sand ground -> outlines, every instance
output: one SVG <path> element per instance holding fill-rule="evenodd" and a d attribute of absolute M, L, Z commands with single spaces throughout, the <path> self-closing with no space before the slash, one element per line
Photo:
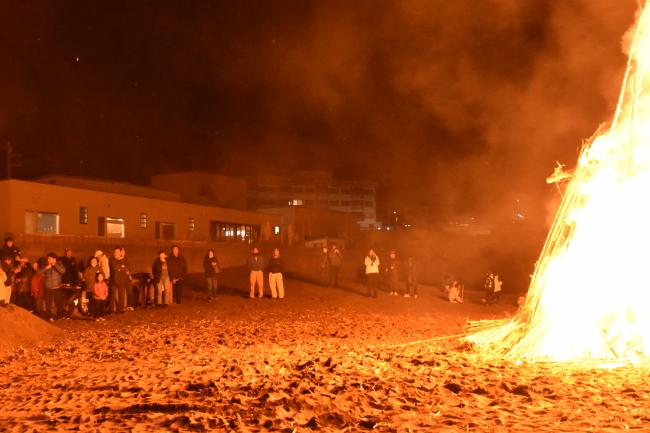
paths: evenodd
<path fill-rule="evenodd" d="M 27 348 L 17 348 L 0 362 L 0 430 L 15 432 L 42 431 L 152 432 L 171 431 L 396 431 L 505 432 L 650 431 L 650 389 L 648 370 L 630 367 L 609 370 L 583 367 L 530 364 L 517 365 L 481 358 L 468 347 L 453 339 L 432 339 L 461 332 L 467 319 L 502 318 L 514 312 L 514 307 L 505 303 L 487 308 L 477 303 L 451 304 L 444 302 L 433 288 L 424 288 L 419 299 L 393 298 L 382 292 L 377 300 L 359 296 L 360 285 L 348 283 L 345 289 L 325 288 L 295 280 L 288 280 L 285 300 L 247 299 L 241 275 L 224 275 L 224 287 L 216 301 L 208 301 L 197 290 L 182 304 L 159 310 L 141 310 L 107 318 L 104 322 L 65 319 L 54 324 L 64 332 L 59 340 Z"/>

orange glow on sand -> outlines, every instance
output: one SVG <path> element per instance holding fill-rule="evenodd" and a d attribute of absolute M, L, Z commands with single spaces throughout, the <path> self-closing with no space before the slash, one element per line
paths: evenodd
<path fill-rule="evenodd" d="M 639 14 L 616 112 L 608 127 L 601 128 L 583 147 L 535 270 L 526 301 L 513 319 L 474 323 L 467 338 L 482 351 L 516 360 L 561 361 L 611 360 L 637 362 L 648 356 L 650 348 L 650 44 L 650 14 L 646 3 Z"/>

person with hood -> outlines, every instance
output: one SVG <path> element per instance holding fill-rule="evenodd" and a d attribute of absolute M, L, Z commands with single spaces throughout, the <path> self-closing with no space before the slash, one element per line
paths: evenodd
<path fill-rule="evenodd" d="M 368 292 L 368 296 L 376 298 L 377 296 L 377 288 L 379 281 L 379 269 L 380 261 L 374 250 L 370 249 L 364 261 L 366 282 Z"/>
<path fill-rule="evenodd" d="M 264 277 L 263 273 L 265 268 L 265 260 L 260 256 L 258 247 L 254 247 L 251 251 L 251 253 L 247 261 L 247 267 L 249 272 L 250 288 L 250 298 L 255 298 L 255 285 L 257 284 L 259 292 L 259 298 L 264 297 Z"/>
<path fill-rule="evenodd" d="M 156 305 L 159 307 L 169 305 L 170 299 L 169 295 L 172 289 L 172 284 L 169 272 L 169 264 L 167 258 L 167 254 L 163 251 L 159 251 L 158 258 L 153 262 L 152 269 L 153 283 L 156 289 Z"/>
<path fill-rule="evenodd" d="M 168 260 L 169 264 L 169 274 L 172 281 L 172 285 L 173 303 L 181 304 L 182 300 L 182 292 L 184 281 L 187 275 L 188 267 L 186 259 L 181 255 L 179 245 L 173 245 L 171 249 L 172 253 Z"/>
<path fill-rule="evenodd" d="M 113 256 L 110 261 L 111 274 L 112 276 L 111 281 L 112 297 L 109 298 L 111 312 L 125 313 L 127 306 L 127 296 L 131 286 L 131 272 L 129 263 L 126 257 L 124 248 L 118 246 L 114 248 Z"/>
<path fill-rule="evenodd" d="M 203 261 L 204 275 L 206 280 L 208 299 L 213 301 L 216 297 L 218 285 L 218 275 L 220 271 L 218 259 L 216 258 L 214 250 L 209 249 Z"/>

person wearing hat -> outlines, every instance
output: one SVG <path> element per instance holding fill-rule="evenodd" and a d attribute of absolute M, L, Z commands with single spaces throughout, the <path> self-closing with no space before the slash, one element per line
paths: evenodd
<path fill-rule="evenodd" d="M 110 268 L 109 259 L 104 255 L 103 251 L 99 250 L 97 250 L 94 255 L 95 258 L 97 258 L 101 272 L 103 273 L 106 280 L 110 279 Z"/>

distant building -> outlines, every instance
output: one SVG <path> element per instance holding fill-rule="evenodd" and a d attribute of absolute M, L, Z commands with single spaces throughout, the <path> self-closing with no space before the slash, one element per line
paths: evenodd
<path fill-rule="evenodd" d="M 255 209 L 276 208 L 286 206 L 301 206 L 318 209 L 326 209 L 341 212 L 358 214 L 357 224 L 363 229 L 372 229 L 377 227 L 376 212 L 376 183 L 369 181 L 350 181 L 334 180 L 330 171 L 301 171 L 289 176 L 260 176 L 248 178 L 248 203 L 249 209 Z"/>
<path fill-rule="evenodd" d="M 363 229 L 372 229 L 378 226 L 376 215 L 376 183 L 368 181 L 350 181 L 334 180 L 330 171 L 300 171 L 286 176 L 265 175 L 240 178 L 196 172 L 185 172 L 165 174 L 153 176 L 151 180 L 152 186 L 179 194 L 182 200 L 194 203 L 203 203 L 233 208 L 255 210 L 274 209 L 292 206 L 335 211 L 354 214 L 359 227 Z"/>

